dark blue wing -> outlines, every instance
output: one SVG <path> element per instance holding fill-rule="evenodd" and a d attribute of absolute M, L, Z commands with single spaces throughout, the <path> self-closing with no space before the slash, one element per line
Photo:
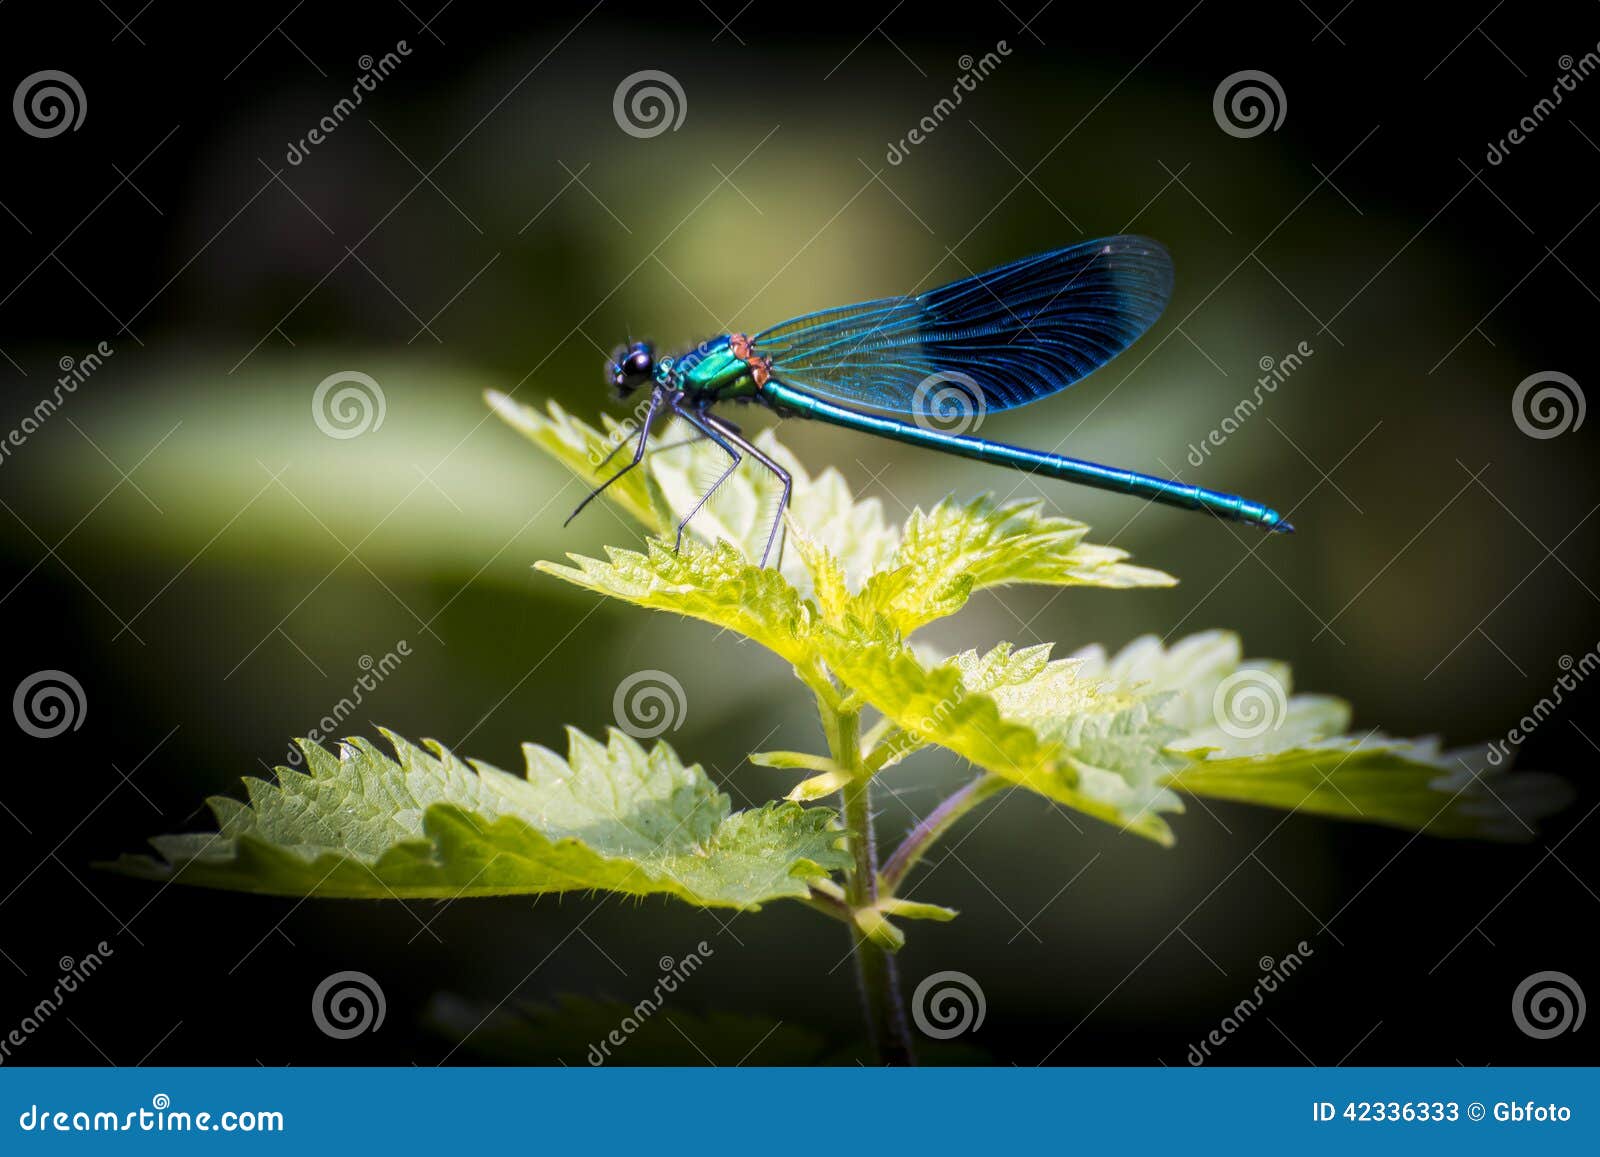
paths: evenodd
<path fill-rule="evenodd" d="M 1031 256 L 917 295 L 865 302 L 792 319 L 753 337 L 756 352 L 772 358 L 771 375 L 787 384 L 833 400 L 906 413 L 916 412 L 929 377 L 975 385 L 986 410 L 1007 409 L 1046 397 L 1078 381 L 1125 350 L 1156 321 L 1170 297 L 1174 277 L 1170 257 L 1159 243 L 1139 236 L 1115 236 Z"/>

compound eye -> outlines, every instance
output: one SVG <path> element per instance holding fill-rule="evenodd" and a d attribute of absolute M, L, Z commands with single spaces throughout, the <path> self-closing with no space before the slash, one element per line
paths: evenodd
<path fill-rule="evenodd" d="M 652 359 L 649 353 L 641 350 L 635 350 L 627 359 L 626 367 L 627 373 L 648 376 L 652 370 Z"/>

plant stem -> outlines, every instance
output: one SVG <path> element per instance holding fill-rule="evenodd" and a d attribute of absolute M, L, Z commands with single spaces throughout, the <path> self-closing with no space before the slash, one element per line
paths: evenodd
<path fill-rule="evenodd" d="M 852 910 L 871 908 L 877 901 L 878 866 L 871 811 L 871 781 L 861 763 L 858 709 L 841 709 L 817 696 L 833 761 L 852 775 L 842 792 L 847 844 L 853 863 L 846 887 L 846 899 Z M 891 954 L 852 923 L 852 944 L 870 1037 L 879 1062 L 894 1065 L 912 1065 L 914 1061 L 896 964 Z"/>
<path fill-rule="evenodd" d="M 881 885 L 887 895 L 894 895 L 906 874 L 953 824 L 979 803 L 1010 786 L 1006 779 L 985 772 L 945 799 L 909 833 L 892 855 L 880 874 Z"/>

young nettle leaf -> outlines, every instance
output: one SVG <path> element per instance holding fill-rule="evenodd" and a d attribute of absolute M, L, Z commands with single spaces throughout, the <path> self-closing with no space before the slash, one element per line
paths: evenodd
<path fill-rule="evenodd" d="M 685 766 L 665 742 L 648 750 L 615 729 L 604 744 L 571 729 L 567 759 L 539 746 L 525 745 L 526 773 L 517 777 L 483 763 L 462 761 L 434 742 L 425 751 L 386 731 L 393 757 L 366 740 L 347 740 L 337 756 L 306 741 L 307 773 L 279 768 L 277 782 L 246 779 L 250 802 L 213 798 L 218 832 L 158 837 L 151 842 L 163 858 L 125 856 L 110 866 L 127 874 L 252 892 L 356 898 L 432 898 L 587 890 L 673 895 L 694 905 L 754 908 L 771 899 L 808 897 L 809 883 L 847 865 L 833 811 L 784 803 L 736 813 L 697 765 Z"/>
<path fill-rule="evenodd" d="M 752 565 L 733 545 L 723 542 L 711 547 L 688 541 L 677 553 L 655 540 L 643 552 L 609 548 L 607 561 L 572 555 L 574 565 L 539 562 L 536 568 L 574 584 L 639 606 L 681 614 L 720 626 L 746 636 L 798 666 L 806 662 L 812 654 L 811 633 L 815 611 L 778 571 Z"/>
<path fill-rule="evenodd" d="M 867 622 L 881 614 L 904 636 L 936 619 L 957 613 L 976 590 L 1017 583 L 1065 586 L 1079 585 L 1118 588 L 1173 585 L 1176 580 L 1159 571 L 1126 564 L 1127 552 L 1083 542 L 1089 527 L 1068 519 L 1042 515 L 1038 500 L 997 503 L 987 496 L 963 504 L 948 498 L 929 511 L 913 510 L 895 554 L 867 582 L 848 613 Z"/>
<path fill-rule="evenodd" d="M 1446 837 L 1530 839 L 1534 821 L 1563 807 L 1573 794 L 1567 784 L 1554 776 L 1491 767 L 1483 745 L 1444 752 L 1436 740 L 1399 740 L 1373 732 L 1349 735 L 1349 704 L 1330 696 L 1293 694 L 1289 669 L 1283 664 L 1243 660 L 1239 638 L 1229 632 L 1211 631 L 1188 638 L 1168 649 L 1152 636 L 1135 641 L 1109 660 L 1097 646 L 1078 653 L 1083 676 L 1106 678 L 1112 685 L 1159 698 L 1161 718 L 1182 734 L 1169 745 L 1184 762 L 1165 782 L 1185 793 L 1390 825 Z"/>
<path fill-rule="evenodd" d="M 1182 811 L 1181 803 L 1162 781 L 1184 762 L 1165 748 L 1180 732 L 1161 721 L 1149 702 L 1135 694 L 1102 690 L 1100 683 L 1080 678 L 1076 660 L 1048 661 L 1048 646 L 1015 651 L 1003 645 L 983 656 L 971 651 L 934 666 L 925 665 L 907 645 L 897 643 L 882 620 L 878 632 L 833 636 L 827 663 L 842 681 L 894 723 L 897 730 L 882 739 L 882 746 L 893 749 L 934 744 L 953 751 L 992 774 L 1105 821 L 1167 844 L 1173 838 L 1159 811 Z"/>
<path fill-rule="evenodd" d="M 1077 801 L 1061 799 L 1093 815 L 1168 845 L 1174 839 L 1160 812 L 1182 812 L 1182 802 L 1164 783 L 1185 761 L 1167 748 L 1183 733 L 1163 717 L 1164 694 L 1143 689 L 1117 688 L 1093 677 L 1079 657 L 1050 661 L 1048 645 L 1014 652 L 1003 644 L 982 657 L 970 651 L 954 659 L 969 686 L 993 699 L 1006 719 L 1029 727 L 1042 740 L 1059 744 L 1064 764 L 1074 773 Z"/>

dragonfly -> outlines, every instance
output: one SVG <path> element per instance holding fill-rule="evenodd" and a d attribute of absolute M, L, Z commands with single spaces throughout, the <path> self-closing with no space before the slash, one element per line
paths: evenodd
<path fill-rule="evenodd" d="M 590 492 L 567 521 L 644 460 L 656 421 L 676 417 L 727 455 L 727 466 L 677 524 L 677 546 L 688 524 L 747 457 L 776 477 L 782 489 L 760 564 L 766 566 L 793 489 L 790 474 L 718 409 L 740 404 L 760 405 L 782 417 L 811 419 L 921 448 L 1213 515 L 1282 534 L 1295 528 L 1266 504 L 1179 481 L 965 434 L 986 414 L 1029 405 L 1072 386 L 1129 348 L 1156 322 L 1172 295 L 1172 259 L 1158 241 L 1123 234 L 1036 254 L 912 296 L 878 299 L 806 314 L 752 335 L 727 333 L 680 354 L 658 357 L 651 342 L 637 340 L 617 349 L 607 364 L 607 378 L 621 400 L 648 388 L 643 418 L 605 461 L 637 439 L 632 460 Z"/>

